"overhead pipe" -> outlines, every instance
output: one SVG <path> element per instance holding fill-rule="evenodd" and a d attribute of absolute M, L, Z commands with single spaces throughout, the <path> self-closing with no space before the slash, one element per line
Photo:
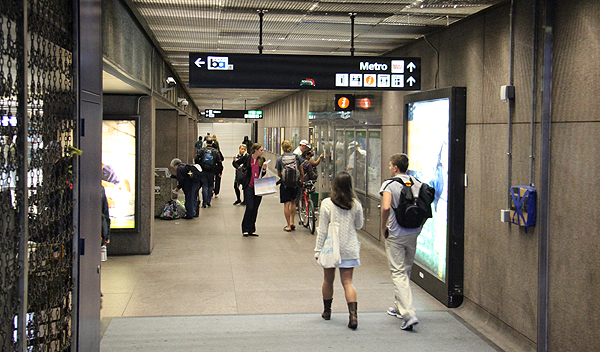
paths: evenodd
<path fill-rule="evenodd" d="M 259 44 L 258 46 L 259 54 L 262 54 L 263 48 L 263 22 L 264 12 L 268 11 L 266 10 L 256 10 L 258 11 L 259 19 Z"/>
<path fill-rule="evenodd" d="M 351 46 L 350 50 L 351 56 L 354 56 L 355 49 L 354 46 L 354 29 L 355 19 L 356 13 L 349 13 L 351 21 Z"/>

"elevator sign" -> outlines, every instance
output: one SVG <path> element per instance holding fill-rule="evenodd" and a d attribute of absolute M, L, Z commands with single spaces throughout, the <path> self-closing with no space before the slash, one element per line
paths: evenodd
<path fill-rule="evenodd" d="M 291 55 L 203 53 L 189 53 L 189 81 L 190 88 L 230 88 L 253 89 L 308 89 L 331 90 L 337 89 L 352 90 L 421 90 L 421 60 L 417 57 L 369 57 L 347 56 Z"/>

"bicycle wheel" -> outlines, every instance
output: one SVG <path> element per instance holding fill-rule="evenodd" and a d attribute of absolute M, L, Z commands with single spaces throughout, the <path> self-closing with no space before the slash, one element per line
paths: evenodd
<path fill-rule="evenodd" d="M 300 224 L 307 228 L 308 225 L 308 217 L 306 201 L 304 196 L 301 196 L 300 199 L 298 209 Z"/>
<path fill-rule="evenodd" d="M 313 203 L 312 200 L 309 200 L 308 205 L 308 220 L 307 218 L 308 223 L 308 227 L 310 231 L 311 235 L 315 233 L 316 221 L 316 216 Z"/>

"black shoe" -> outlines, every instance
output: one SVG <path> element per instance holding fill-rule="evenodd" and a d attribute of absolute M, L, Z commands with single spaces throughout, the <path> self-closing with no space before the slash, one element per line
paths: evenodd
<path fill-rule="evenodd" d="M 233 204 L 234 205 L 240 204 L 242 202 L 240 200 L 236 200 Z"/>
<path fill-rule="evenodd" d="M 246 232 L 244 232 L 243 235 L 244 237 L 248 237 L 250 235 Z"/>
<path fill-rule="evenodd" d="M 211 204 L 207 204 L 207 207 L 211 207 Z"/>
<path fill-rule="evenodd" d="M 207 206 L 206 205 L 202 205 L 202 208 L 206 208 Z"/>
<path fill-rule="evenodd" d="M 245 205 L 246 205 L 245 201 L 244 201 L 239 204 L 244 206 Z"/>
<path fill-rule="evenodd" d="M 290 225 L 291 230 L 294 231 L 295 231 L 296 227 L 295 225 Z"/>
<path fill-rule="evenodd" d="M 249 233 L 248 236 L 258 237 L 259 235 L 255 233 Z"/>

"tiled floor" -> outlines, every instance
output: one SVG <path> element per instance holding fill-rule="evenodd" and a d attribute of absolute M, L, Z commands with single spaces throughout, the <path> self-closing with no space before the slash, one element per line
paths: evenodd
<path fill-rule="evenodd" d="M 319 313 L 322 309 L 321 287 L 322 273 L 313 256 L 315 238 L 307 229 L 297 225 L 297 230 L 290 233 L 281 230 L 286 225 L 283 209 L 277 194 L 265 196 L 260 207 L 257 224 L 258 237 L 242 237 L 240 226 L 244 211 L 244 206 L 234 206 L 233 169 L 226 166 L 220 197 L 212 200 L 212 207 L 202 209 L 199 217 L 192 220 L 155 220 L 154 248 L 151 255 L 110 257 L 102 266 L 103 318 L 143 316 L 172 316 L 226 314 L 303 313 Z M 359 312 L 384 312 L 393 302 L 393 290 L 384 251 L 380 244 L 372 242 L 367 234 L 361 234 L 361 266 L 355 269 L 354 282 L 357 291 Z M 416 310 L 447 311 L 445 307 L 417 286 L 413 285 Z M 336 279 L 333 312 L 346 312 L 347 308 L 341 284 Z M 105 326 L 111 319 L 104 319 Z"/>

